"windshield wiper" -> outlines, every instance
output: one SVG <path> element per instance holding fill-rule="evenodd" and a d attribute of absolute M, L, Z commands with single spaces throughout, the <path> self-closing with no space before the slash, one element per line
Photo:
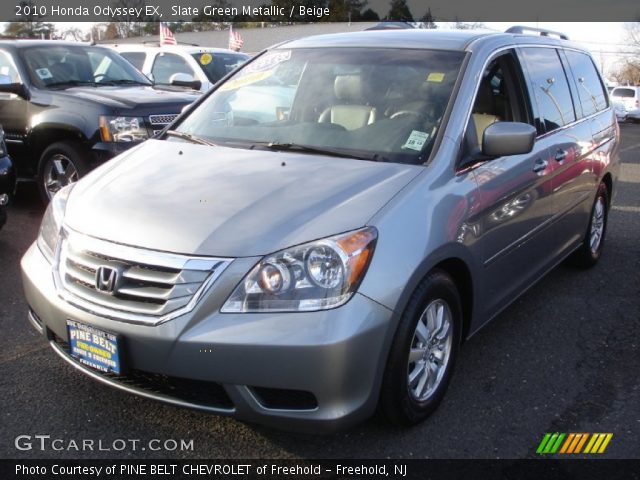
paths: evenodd
<path fill-rule="evenodd" d="M 260 142 L 252 144 L 251 148 L 258 146 L 265 147 L 277 151 L 296 151 L 308 153 L 314 153 L 323 155 L 364 160 L 381 161 L 388 161 L 388 159 L 378 154 L 369 155 L 365 154 L 354 154 L 339 150 L 323 147 L 319 147 L 287 142 L 282 143 L 278 142 Z"/>
<path fill-rule="evenodd" d="M 96 86 L 96 82 L 90 81 L 70 80 L 62 81 L 46 84 L 46 88 L 57 87 L 64 87 L 85 86 Z"/>
<path fill-rule="evenodd" d="M 111 80 L 107 80 L 97 83 L 98 86 L 104 86 L 125 85 L 137 85 L 152 86 L 151 83 L 142 82 L 137 80 L 127 79 L 115 79 Z"/>
<path fill-rule="evenodd" d="M 178 138 L 197 144 L 211 146 L 216 146 L 215 144 L 199 137 L 186 133 L 173 130 L 166 130 L 165 135 L 174 137 Z"/>

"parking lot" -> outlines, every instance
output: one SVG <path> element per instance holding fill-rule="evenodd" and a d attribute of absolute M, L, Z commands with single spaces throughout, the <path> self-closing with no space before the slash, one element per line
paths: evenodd
<path fill-rule="evenodd" d="M 438 411 L 422 425 L 406 430 L 394 429 L 377 417 L 348 431 L 329 436 L 293 434 L 241 423 L 232 419 L 176 408 L 116 391 L 86 378 L 62 361 L 28 323 L 19 274 L 19 259 L 36 236 L 43 211 L 33 184 L 22 184 L 5 228 L 0 231 L 0 392 L 0 456 L 7 458 L 137 458 L 154 457 L 189 458 L 517 458 L 532 457 L 545 432 L 610 432 L 614 434 L 605 455 L 610 458 L 640 458 L 640 202 L 640 124 L 622 124 L 621 171 L 614 207 L 610 214 L 606 249 L 601 262 L 593 270 L 581 271 L 564 265 L 557 268 L 463 347 L 451 387 Z M 153 439 L 193 440 L 193 450 L 87 451 L 39 449 L 17 450 L 13 440 L 20 435 L 47 435 L 67 441 L 91 439 L 109 447 L 117 439 L 137 439 L 144 445 Z"/>

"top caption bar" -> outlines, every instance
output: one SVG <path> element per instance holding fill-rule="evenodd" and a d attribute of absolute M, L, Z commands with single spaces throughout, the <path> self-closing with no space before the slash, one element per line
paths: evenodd
<path fill-rule="evenodd" d="M 0 3 L 0 21 L 4 22 L 37 20 L 54 22 L 159 21 L 215 21 L 219 22 L 248 21 L 288 22 L 349 21 L 357 17 L 358 12 L 350 17 L 344 8 L 339 12 L 331 10 L 328 0 L 318 0 L 311 6 L 304 7 L 288 0 L 230 0 L 226 8 L 219 8 L 219 2 L 203 0 L 115 0 L 98 5 L 90 5 L 80 0 L 14 0 Z M 428 7 L 436 20 L 443 21 L 623 21 L 640 18 L 640 9 L 636 1 L 622 0 L 567 0 L 560 2 L 553 0 L 494 0 L 490 3 L 473 0 L 429 0 L 408 0 L 408 4 L 417 22 Z M 389 11 L 389 0 L 370 0 L 365 8 L 370 9 L 383 19 Z"/>

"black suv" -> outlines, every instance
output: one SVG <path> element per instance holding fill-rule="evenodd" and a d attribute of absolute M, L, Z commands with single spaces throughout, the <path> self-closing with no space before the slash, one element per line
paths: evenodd
<path fill-rule="evenodd" d="M 6 207 L 12 195 L 15 191 L 15 174 L 13 168 L 12 162 L 7 153 L 6 145 L 4 139 L 4 133 L 0 125 L 0 229 L 5 224 L 7 215 L 6 212 Z"/>
<path fill-rule="evenodd" d="M 147 78 L 113 50 L 98 46 L 73 42 L 26 40 L 0 41 L 0 122 L 4 127 L 8 148 L 20 177 L 36 177 L 43 197 L 46 201 L 63 186 L 76 180 L 96 166 L 132 146 L 154 135 L 174 119 L 184 107 L 199 98 L 196 93 L 155 88 Z"/>

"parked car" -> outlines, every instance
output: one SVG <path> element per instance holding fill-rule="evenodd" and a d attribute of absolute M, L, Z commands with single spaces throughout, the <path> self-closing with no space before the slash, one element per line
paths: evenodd
<path fill-rule="evenodd" d="M 94 167 L 153 135 L 172 121 L 184 107 L 198 98 L 197 94 L 155 88 L 149 80 L 111 49 L 81 43 L 38 40 L 2 40 L 0 44 L 0 122 L 4 126 L 8 147 L 20 177 L 36 177 L 43 198 L 48 199 L 63 186 L 75 181 Z"/>
<path fill-rule="evenodd" d="M 628 118 L 628 112 L 625 106 L 622 102 L 618 101 L 613 101 L 612 99 L 611 103 L 615 113 L 617 121 L 620 122 L 625 122 Z"/>
<path fill-rule="evenodd" d="M 392 421 L 407 426 L 424 420 L 444 398 L 462 344 L 565 258 L 582 267 L 594 266 L 602 256 L 608 215 L 619 172 L 619 129 L 602 80 L 589 53 L 563 36 L 524 34 L 518 27 L 503 33 L 396 30 L 317 36 L 284 43 L 252 59 L 195 104 L 163 134 L 122 155 L 56 195 L 45 214 L 38 239 L 21 260 L 29 320 L 62 359 L 97 381 L 145 397 L 279 427 L 317 432 L 346 427 L 371 415 L 378 405 Z M 256 91 L 271 100 L 249 106 Z"/>
<path fill-rule="evenodd" d="M 622 108 L 617 109 L 626 112 L 626 118 L 631 120 L 638 121 L 640 120 L 640 87 L 636 86 L 620 86 L 613 89 L 610 94 L 611 99 L 615 104 L 619 104 Z"/>
<path fill-rule="evenodd" d="M 159 85 L 170 85 L 188 87 L 205 93 L 219 80 L 249 59 L 249 55 L 231 50 L 187 45 L 176 45 L 150 46 L 143 44 L 119 44 L 112 47 L 149 78 Z"/>
<path fill-rule="evenodd" d="M 0 228 L 2 228 L 6 222 L 7 218 L 6 208 L 11 198 L 15 192 L 16 180 L 12 162 L 7 152 L 6 144 L 4 138 L 4 132 L 0 125 Z"/>

